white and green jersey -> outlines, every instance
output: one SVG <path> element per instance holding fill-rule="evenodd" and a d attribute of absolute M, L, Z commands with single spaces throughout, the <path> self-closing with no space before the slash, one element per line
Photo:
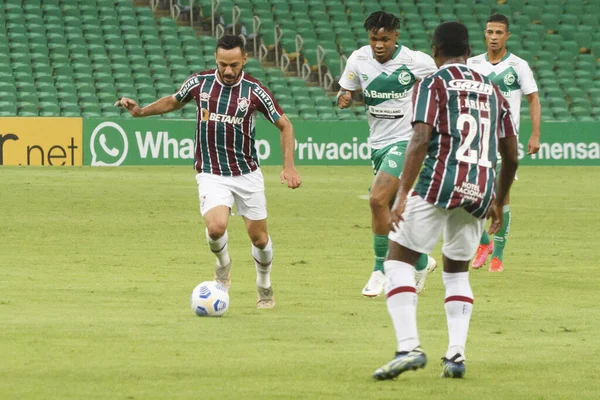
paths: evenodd
<path fill-rule="evenodd" d="M 520 108 L 523 95 L 528 95 L 538 91 L 537 85 L 533 76 L 533 73 L 526 61 L 509 52 L 508 52 L 499 63 L 493 64 L 488 61 L 487 53 L 482 54 L 468 59 L 466 64 L 477 72 L 488 77 L 495 84 L 500 88 L 502 94 L 509 102 L 514 123 L 518 132 L 520 123 Z"/>
<path fill-rule="evenodd" d="M 370 129 L 369 144 L 372 149 L 379 149 L 400 141 L 409 140 L 412 133 L 411 117 L 412 113 L 412 90 L 416 81 L 438 70 L 431 57 L 420 51 L 414 51 L 402 46 L 398 46 L 396 51 L 390 60 L 382 64 L 375 59 L 370 46 L 365 46 L 352 53 L 347 62 L 345 70 L 338 84 L 344 89 L 352 91 L 362 89 Z"/>

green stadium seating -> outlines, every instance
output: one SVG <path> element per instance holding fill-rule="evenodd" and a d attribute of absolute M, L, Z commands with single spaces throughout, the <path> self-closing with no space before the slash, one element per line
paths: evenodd
<path fill-rule="evenodd" d="M 215 37 L 197 36 L 190 27 L 180 26 L 169 17 L 156 18 L 150 7 L 137 7 L 132 0 L 36 0 L 16 1 L 0 0 L 0 54 L 8 61 L 0 65 L 0 115 L 129 116 L 111 105 L 115 98 L 127 94 L 147 103 L 159 96 L 173 93 L 190 72 L 212 67 L 214 62 Z M 252 15 L 259 15 L 263 24 L 260 39 L 272 50 L 275 44 L 273 29 L 277 23 L 284 32 L 280 51 L 309 65 L 313 82 L 318 71 L 316 46 L 320 45 L 327 51 L 321 70 L 329 72 L 336 80 L 340 73 L 340 55 L 349 56 L 356 48 L 369 44 L 362 25 L 369 12 L 383 9 L 403 16 L 400 39 L 404 45 L 430 53 L 430 34 L 440 21 L 459 19 L 465 23 L 471 32 L 474 53 L 485 52 L 485 46 L 481 40 L 486 18 L 493 11 L 505 13 L 510 18 L 512 35 L 508 43 L 509 49 L 530 62 L 539 84 L 545 118 L 585 120 L 591 118 L 600 119 L 600 70 L 598 66 L 600 59 L 600 2 L 549 0 L 480 0 L 470 3 L 454 0 L 420 0 L 416 2 L 392 0 L 255 0 L 245 2 L 222 0 L 218 13 L 229 24 L 234 3 L 242 9 L 247 29 Z M 365 119 L 364 109 L 360 106 L 338 111 L 326 91 L 300 78 L 289 77 L 278 69 L 264 67 L 252 57 L 245 69 L 270 87 L 292 117 L 328 119 Z M 195 117 L 195 111 L 190 108 L 173 114 L 169 118 Z M 295 34 L 303 36 L 305 47 L 296 55 Z M 205 18 L 211 10 L 202 1 L 201 5 Z"/>

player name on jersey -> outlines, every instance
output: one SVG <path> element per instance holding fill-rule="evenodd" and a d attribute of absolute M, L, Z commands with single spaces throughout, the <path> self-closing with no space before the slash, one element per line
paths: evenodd
<path fill-rule="evenodd" d="M 462 108 L 468 108 L 481 111 L 490 111 L 490 106 L 489 102 L 479 101 L 478 101 L 471 99 L 461 99 L 463 100 L 458 100 L 462 102 L 462 105 L 461 103 Z"/>

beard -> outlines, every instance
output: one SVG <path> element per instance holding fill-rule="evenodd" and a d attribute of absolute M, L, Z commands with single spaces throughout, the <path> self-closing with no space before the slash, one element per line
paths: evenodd
<path fill-rule="evenodd" d="M 218 71 L 218 75 L 222 83 L 229 86 L 234 84 L 237 83 L 237 82 L 243 71 L 243 67 L 237 75 L 230 74 L 226 75 L 222 75 L 221 71 L 217 70 Z"/>

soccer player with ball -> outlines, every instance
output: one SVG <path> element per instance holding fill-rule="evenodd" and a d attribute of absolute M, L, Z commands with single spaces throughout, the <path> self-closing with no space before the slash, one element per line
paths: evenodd
<path fill-rule="evenodd" d="M 206 235 L 210 250 L 217 256 L 215 278 L 225 289 L 230 287 L 231 259 L 228 252 L 228 238 L 227 229 L 232 205 L 236 205 L 239 214 L 243 217 L 252 245 L 252 253 L 257 273 L 258 308 L 273 308 L 275 303 L 270 278 L 273 255 L 273 245 L 267 230 L 267 216 L 264 183 L 255 148 L 255 112 L 259 111 L 280 130 L 283 159 L 283 169 L 280 176 L 281 183 L 287 182 L 288 188 L 295 189 L 301 185 L 301 178 L 294 166 L 294 135 L 292 125 L 270 92 L 258 81 L 243 71 L 247 56 L 242 39 L 233 35 L 225 35 L 218 41 L 215 54 L 217 69 L 194 73 L 186 80 L 176 94 L 164 97 L 141 109 L 136 102 L 127 98 L 120 99 L 117 103 L 125 108 L 135 117 L 159 115 L 180 109 L 191 100 L 196 104 L 198 112 L 195 142 L 195 159 L 196 179 L 199 191 L 200 211 L 206 225 Z"/>
<path fill-rule="evenodd" d="M 502 208 L 514 179 L 518 163 L 516 131 L 509 109 L 509 104 L 489 78 L 465 66 L 470 50 L 467 28 L 459 22 L 447 22 L 438 26 L 433 35 L 433 52 L 438 71 L 424 78 L 416 87 L 413 94 L 413 133 L 406 151 L 404 166 L 395 203 L 391 211 L 393 230 L 389 235 L 389 252 L 385 262 L 387 307 L 396 333 L 397 342 L 396 355 L 392 360 L 375 371 L 373 377 L 379 380 L 391 379 L 406 371 L 425 367 L 427 358 L 421 346 L 417 330 L 417 299 L 413 269 L 421 255 L 431 252 L 443 233 L 443 280 L 445 288 L 445 307 L 449 338 L 448 349 L 442 360 L 442 377 L 462 378 L 465 374 L 465 348 L 474 299 L 469 280 L 469 263 L 477 249 L 477 240 L 483 232 L 486 217 L 490 216 L 492 220 L 489 232 L 494 234 L 503 224 Z M 497 151 L 503 159 L 497 186 L 496 181 Z"/>

